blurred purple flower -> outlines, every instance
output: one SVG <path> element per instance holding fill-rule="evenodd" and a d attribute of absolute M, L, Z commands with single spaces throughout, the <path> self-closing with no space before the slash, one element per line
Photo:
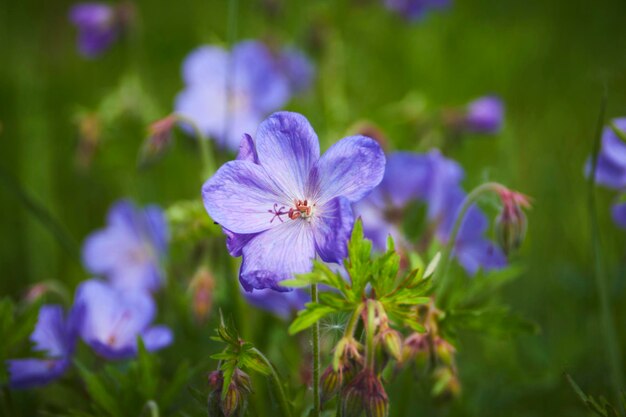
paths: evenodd
<path fill-rule="evenodd" d="M 278 110 L 286 104 L 291 95 L 310 84 L 312 76 L 312 68 L 304 56 L 293 50 L 286 50 L 277 57 L 265 44 L 257 41 L 244 41 L 235 45 L 230 53 L 221 47 L 207 46 L 199 48 L 188 55 L 183 64 L 183 77 L 186 88 L 176 97 L 175 108 L 177 112 L 193 121 L 205 135 L 215 140 L 220 146 L 236 150 L 242 134 L 252 132 L 269 113 Z"/>
<path fill-rule="evenodd" d="M 77 290 L 75 305 L 84 310 L 80 332 L 81 338 L 101 356 L 107 359 L 120 359 L 132 357 L 137 353 L 137 338 L 141 337 L 145 346 L 148 351 L 154 351 L 166 347 L 172 343 L 173 337 L 171 330 L 165 326 L 151 326 L 156 312 L 154 301 L 146 292 L 120 291 L 101 281 L 93 279 L 82 283 Z"/>
<path fill-rule="evenodd" d="M 451 0 L 385 0 L 385 6 L 389 9 L 401 15 L 405 18 L 411 21 L 417 21 L 424 17 L 426 13 L 432 10 L 448 8 L 451 4 Z"/>
<path fill-rule="evenodd" d="M 163 284 L 164 276 L 160 263 L 167 251 L 169 237 L 167 225 L 163 212 L 158 206 L 151 205 L 142 210 L 138 209 L 131 201 L 121 200 L 114 204 L 109 210 L 106 228 L 92 233 L 86 240 L 83 247 L 83 261 L 88 271 L 95 274 L 106 276 L 114 286 L 121 289 L 155 291 Z"/>
<path fill-rule="evenodd" d="M 465 130 L 476 133 L 493 134 L 498 133 L 502 127 L 504 116 L 504 105 L 501 99 L 496 96 L 486 96 L 477 99 L 468 104 L 464 122 Z"/>
<path fill-rule="evenodd" d="M 309 302 L 311 299 L 309 292 L 305 290 L 299 289 L 289 292 L 279 292 L 272 289 L 261 289 L 250 292 L 244 291 L 244 297 L 248 303 L 258 308 L 271 312 L 284 319 L 289 319 L 298 311 L 304 308 L 305 303 Z"/>
<path fill-rule="evenodd" d="M 598 157 L 595 182 L 611 189 L 622 190 L 626 188 L 626 144 L 613 130 L 609 125 L 603 129 L 601 147 Z M 626 118 L 619 118 L 612 121 L 616 128 L 626 133 Z M 585 168 L 587 176 L 590 174 L 592 161 L 588 160 Z"/>
<path fill-rule="evenodd" d="M 462 169 L 457 163 L 442 156 L 438 149 L 425 154 L 416 154 L 400 152 L 389 155 L 384 178 L 379 186 L 360 202 L 354 205 L 355 215 L 362 216 L 365 236 L 372 240 L 376 250 L 385 250 L 387 237 L 391 235 L 396 245 L 408 246 L 401 229 L 404 212 L 410 202 L 421 201 L 427 203 L 427 217 L 430 223 L 436 225 L 435 235 L 443 243 L 447 242 L 458 211 L 465 195 L 460 186 L 464 174 Z M 486 270 L 504 267 L 506 260 L 501 251 L 483 235 L 488 229 L 488 221 L 478 208 L 474 207 L 468 212 L 455 243 L 455 255 L 469 274 L 475 274 L 480 267 Z"/>
<path fill-rule="evenodd" d="M 613 205 L 612 210 L 612 217 L 614 222 L 621 228 L 626 229 L 626 202 L 622 201 L 617 203 Z"/>
<path fill-rule="evenodd" d="M 121 19 L 119 13 L 122 9 L 110 5 L 106 3 L 90 2 L 76 4 L 70 9 L 69 16 L 70 21 L 78 28 L 78 48 L 80 53 L 88 58 L 94 58 L 98 56 L 108 49 L 114 41 L 118 38 L 121 31 L 123 19 Z"/>
<path fill-rule="evenodd" d="M 40 310 L 37 324 L 29 339 L 34 343 L 34 350 L 45 354 L 46 359 L 16 359 L 7 361 L 10 378 L 9 383 L 12 388 L 22 389 L 44 385 L 60 377 L 66 370 L 71 363 L 71 359 L 75 346 L 78 333 L 80 313 L 75 309 L 70 312 L 67 318 L 64 318 L 63 307 L 56 305 L 43 305 Z"/>
<path fill-rule="evenodd" d="M 334 145 L 320 158 L 318 137 L 305 117 L 296 113 L 280 112 L 272 115 L 259 126 L 255 142 L 248 134 L 242 138 L 238 160 L 226 163 L 204 185 L 202 191 L 205 208 L 211 217 L 225 229 L 228 236 L 228 248 L 232 256 L 244 256 L 240 272 L 240 282 L 246 291 L 269 288 L 279 291 L 289 291 L 278 283 L 294 274 L 310 271 L 313 258 L 317 255 L 325 262 L 338 262 L 347 254 L 346 244 L 352 229 L 354 218 L 350 204 L 359 200 L 380 182 L 384 174 L 385 157 L 379 145 L 369 137 L 355 136 L 345 138 Z"/>

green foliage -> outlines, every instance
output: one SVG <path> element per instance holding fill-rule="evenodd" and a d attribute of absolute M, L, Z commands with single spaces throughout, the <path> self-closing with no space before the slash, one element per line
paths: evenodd
<path fill-rule="evenodd" d="M 372 255 L 372 242 L 364 237 L 362 221 L 357 219 L 348 246 L 348 256 L 344 262 L 344 267 L 349 279 L 344 279 L 340 273 L 332 271 L 328 266 L 318 261 L 315 261 L 312 273 L 298 275 L 295 280 L 283 281 L 283 285 L 291 287 L 302 287 L 313 284 L 323 284 L 337 291 L 321 292 L 318 303 L 308 303 L 305 309 L 300 312 L 289 328 L 289 333 L 294 334 L 306 329 L 330 314 L 357 310 L 366 297 L 377 298 L 383 306 L 386 313 L 394 320 L 418 331 L 424 331 L 423 326 L 417 321 L 415 306 L 430 303 L 429 295 L 431 287 L 430 277 L 436 265 L 436 261 L 426 269 L 428 274 L 416 269 L 407 273 L 402 279 L 398 280 L 398 272 L 400 268 L 400 258 L 393 245 L 393 240 L 389 238 L 387 251 L 379 255 Z"/>
<path fill-rule="evenodd" d="M 613 405 L 609 403 L 607 399 L 602 396 L 597 400 L 593 396 L 585 394 L 569 374 L 565 374 L 566 377 L 570 385 L 579 398 L 580 398 L 585 406 L 596 415 L 602 417 L 622 417 L 621 415 Z"/>
<path fill-rule="evenodd" d="M 149 402 L 150 407 L 165 410 L 171 407 L 190 379 L 197 371 L 191 367 L 187 360 L 180 361 L 171 376 L 164 378 L 163 370 L 158 356 L 147 352 L 142 340 L 138 337 L 138 353 L 136 358 L 126 364 L 118 364 L 114 363 L 106 364 L 100 371 L 96 372 L 77 360 L 74 361 L 90 400 L 89 404 L 92 414 L 85 415 L 118 417 L 139 415 Z"/>

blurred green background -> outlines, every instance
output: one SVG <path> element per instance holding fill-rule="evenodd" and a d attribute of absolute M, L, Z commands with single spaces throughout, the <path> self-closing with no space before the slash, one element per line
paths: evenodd
<path fill-rule="evenodd" d="M 131 35 L 97 60 L 85 60 L 76 53 L 74 28 L 67 22 L 70 1 L 21 0 L 0 4 L 0 167 L 2 171 L 0 236 L 0 294 L 20 298 L 28 285 L 50 279 L 64 281 L 71 288 L 87 276 L 82 267 L 19 199 L 16 184 L 49 212 L 78 245 L 91 230 L 102 227 L 109 204 L 127 195 L 142 203 L 155 202 L 166 206 L 180 200 L 199 199 L 200 165 L 193 141 L 180 135 L 173 148 L 159 163 L 139 171 L 136 158 L 148 123 L 169 113 L 176 93 L 181 90 L 180 64 L 187 53 L 203 43 L 227 43 L 229 29 L 240 39 L 258 38 L 303 48 L 318 68 L 314 91 L 291 102 L 288 108 L 306 114 L 320 136 L 324 148 L 341 137 L 358 120 L 368 119 L 383 129 L 394 149 L 419 149 L 422 142 L 415 129 L 394 111 L 394 105 L 409 96 L 426 111 L 461 105 L 483 94 L 494 93 L 502 97 L 506 106 L 505 130 L 495 137 L 471 136 L 445 152 L 465 167 L 467 189 L 487 179 L 500 181 L 533 197 L 527 242 L 515 259 L 525 267 L 523 277 L 507 287 L 503 297 L 517 311 L 541 325 L 540 335 L 501 340 L 463 334 L 459 364 L 464 393 L 452 410 L 455 415 L 506 416 L 587 415 L 562 375 L 569 371 L 584 389 L 595 394 L 611 392 L 599 321 L 599 305 L 593 280 L 586 183 L 582 168 L 590 150 L 604 86 L 608 88 L 608 117 L 626 116 L 626 3 L 620 1 L 456 0 L 449 10 L 433 13 L 413 25 L 386 10 L 378 0 L 336 1 L 240 0 L 235 28 L 228 27 L 227 0 L 136 1 L 140 22 Z M 610 279 L 613 310 L 622 346 L 626 348 L 625 325 L 626 234 L 614 226 L 608 213 L 613 193 L 598 189 L 603 260 Z M 132 90 L 125 99 L 131 109 L 102 131 L 102 140 L 87 168 L 76 163 L 79 136 L 76 117 L 99 108 L 101 101 L 123 85 Z M 389 389 L 393 416 L 420 416 L 422 406 L 409 385 L 399 381 Z M 189 269 L 173 268 L 172 279 L 182 279 Z M 186 258 L 174 250 L 174 261 Z"/>

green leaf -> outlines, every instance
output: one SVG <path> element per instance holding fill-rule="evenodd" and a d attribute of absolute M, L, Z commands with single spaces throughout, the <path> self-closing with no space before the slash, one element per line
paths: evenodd
<path fill-rule="evenodd" d="M 566 377 L 570 385 L 574 391 L 588 409 L 593 412 L 597 415 L 603 417 L 620 417 L 618 412 L 615 407 L 608 402 L 604 397 L 600 397 L 600 404 L 596 399 L 591 396 L 586 395 L 569 374 L 565 374 Z"/>
<path fill-rule="evenodd" d="M 137 339 L 138 355 L 139 387 L 141 392 L 145 398 L 153 398 L 156 396 L 159 379 L 159 373 L 156 356 L 150 354 L 146 349 L 142 338 L 139 336 Z"/>
<path fill-rule="evenodd" d="M 95 404 L 111 416 L 116 417 L 123 415 L 116 401 L 116 397 L 113 396 L 97 375 L 93 373 L 86 368 L 79 362 L 75 361 L 76 367 L 85 383 L 86 389 Z"/>
<path fill-rule="evenodd" d="M 306 308 L 300 311 L 297 316 L 288 329 L 289 334 L 294 334 L 306 329 L 327 315 L 338 311 L 333 307 L 315 303 L 307 303 Z"/>
<path fill-rule="evenodd" d="M 429 278 L 435 271 L 440 261 L 441 257 L 441 252 L 437 252 L 426 268 L 424 273 L 423 278 Z"/>
<path fill-rule="evenodd" d="M 614 122 L 610 122 L 610 126 L 613 131 L 622 141 L 626 143 L 626 132 L 623 131 L 616 126 Z"/>
<path fill-rule="evenodd" d="M 364 290 L 371 277 L 371 258 L 372 242 L 364 238 L 363 227 L 360 217 L 355 223 L 351 237 L 348 243 L 348 258 L 344 263 L 352 283 L 354 294 L 358 297 L 360 293 Z"/>

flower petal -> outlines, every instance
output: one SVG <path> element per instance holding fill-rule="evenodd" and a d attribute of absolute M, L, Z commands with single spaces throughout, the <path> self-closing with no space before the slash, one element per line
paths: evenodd
<path fill-rule="evenodd" d="M 242 250 L 245 245 L 253 238 L 257 235 L 257 233 L 249 234 L 240 234 L 234 233 L 227 229 L 223 227 L 223 231 L 227 238 L 226 243 L 227 248 L 231 256 L 238 257 L 242 255 Z"/>
<path fill-rule="evenodd" d="M 261 123 L 257 131 L 256 140 L 256 146 L 259 162 L 287 194 L 291 200 L 305 198 L 304 192 L 310 170 L 317 161 L 320 155 L 318 137 L 306 118 L 300 114 L 287 112 L 279 112 L 272 115 Z"/>
<path fill-rule="evenodd" d="M 26 389 L 44 385 L 60 377 L 65 372 L 71 361 L 64 359 L 14 359 L 6 362 L 10 376 L 9 381 L 10 387 L 16 389 Z"/>
<path fill-rule="evenodd" d="M 320 205 L 336 197 L 343 196 L 351 202 L 355 202 L 359 200 L 380 183 L 383 177 L 385 168 L 385 156 L 379 145 L 372 139 L 362 136 L 351 136 L 343 139 L 331 147 L 319 160 L 311 170 L 308 195 Z"/>
<path fill-rule="evenodd" d="M 284 217 L 277 217 L 275 211 L 281 212 L 280 207 L 290 205 L 290 201 L 262 167 L 251 162 L 239 160 L 226 163 L 205 183 L 202 189 L 202 195 L 205 207 L 208 213 L 215 222 L 235 233 L 255 233 L 263 231 L 280 224 Z"/>
<path fill-rule="evenodd" d="M 208 85 L 215 84 L 225 84 L 228 71 L 228 65 L 229 55 L 227 51 L 220 47 L 212 46 L 203 46 L 192 51 L 185 59 L 182 69 L 183 78 L 186 84 L 204 84 Z"/>
<path fill-rule="evenodd" d="M 240 281 L 246 291 L 269 288 L 279 291 L 290 291 L 278 284 L 282 280 L 292 278 L 294 274 L 309 272 L 312 267 L 312 260 L 315 256 L 315 248 L 312 227 L 307 221 L 300 219 L 288 221 L 255 236 L 242 250 L 243 260 L 240 272 Z"/>
<path fill-rule="evenodd" d="M 311 300 L 310 293 L 302 289 L 296 289 L 290 292 L 279 292 L 272 289 L 263 289 L 250 292 L 243 291 L 243 295 L 248 303 L 258 308 L 271 312 L 284 319 L 288 319 L 298 311 L 304 308 L 304 305 Z"/>
<path fill-rule="evenodd" d="M 621 228 L 626 229 L 626 202 L 621 202 L 613 205 L 611 210 L 613 221 Z"/>
<path fill-rule="evenodd" d="M 506 257 L 500 249 L 487 239 L 481 238 L 468 242 L 457 242 L 455 249 L 454 254 L 458 261 L 469 274 L 474 275 L 481 269 L 487 271 L 500 269 L 505 267 L 507 263 Z"/>
<path fill-rule="evenodd" d="M 337 197 L 322 205 L 318 205 L 317 210 L 313 218 L 312 224 L 316 250 L 323 261 L 338 263 L 347 256 L 347 243 L 350 237 L 354 222 L 354 217 L 350 203 L 346 198 L 341 197 Z"/>
<path fill-rule="evenodd" d="M 35 345 L 34 349 L 45 353 L 49 357 L 56 358 L 63 357 L 68 353 L 69 349 L 63 310 L 62 306 L 56 305 L 45 305 L 40 308 L 37 324 L 30 338 Z"/>
<path fill-rule="evenodd" d="M 159 326 L 154 326 L 143 332 L 142 337 L 146 350 L 151 351 L 155 351 L 161 349 L 170 345 L 173 341 L 173 333 L 169 327 L 161 325 L 157 325 Z"/>
<path fill-rule="evenodd" d="M 255 144 L 252 138 L 249 134 L 245 133 L 242 137 L 240 143 L 239 150 L 236 160 L 243 160 L 251 162 L 258 164 L 259 162 Z"/>

